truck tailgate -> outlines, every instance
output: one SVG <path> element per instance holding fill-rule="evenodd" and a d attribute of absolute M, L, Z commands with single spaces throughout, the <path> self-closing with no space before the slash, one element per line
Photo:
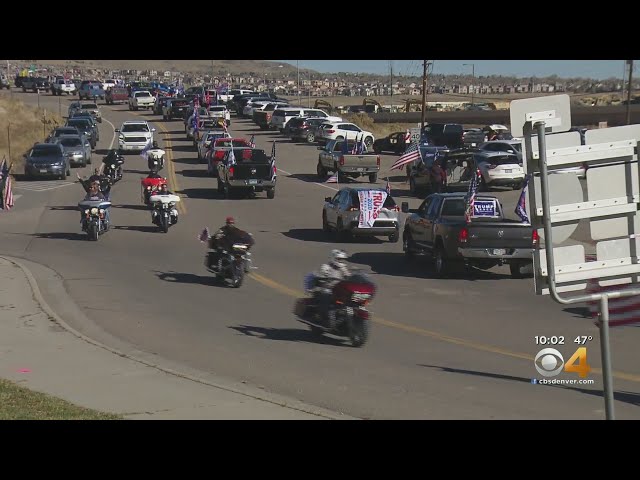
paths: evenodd
<path fill-rule="evenodd" d="M 233 166 L 234 170 L 233 175 L 230 179 L 238 180 L 257 179 L 270 179 L 272 175 L 272 170 L 271 165 L 263 163 L 238 163 Z"/>
<path fill-rule="evenodd" d="M 340 164 L 349 167 L 374 167 L 378 166 L 378 155 L 354 155 L 348 154 L 338 156 L 338 160 Z M 343 158 L 343 162 L 340 162 L 340 158 Z"/>
<path fill-rule="evenodd" d="M 532 248 L 532 234 L 533 230 L 531 225 L 521 223 L 514 221 L 513 223 L 502 221 L 498 222 L 484 221 L 473 221 L 467 225 L 468 231 L 468 239 L 465 248 L 514 248 L 523 249 Z"/>

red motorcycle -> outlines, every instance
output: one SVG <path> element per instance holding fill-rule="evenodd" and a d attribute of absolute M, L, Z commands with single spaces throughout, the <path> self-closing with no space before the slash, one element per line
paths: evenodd
<path fill-rule="evenodd" d="M 348 338 L 354 347 L 359 347 L 365 344 L 368 338 L 369 328 L 369 312 L 366 307 L 376 294 L 376 287 L 365 274 L 358 272 L 336 284 L 332 289 L 330 308 L 335 312 L 334 320 L 330 324 L 327 319 L 323 318 L 315 295 L 303 298 L 297 300 L 294 309 L 294 313 L 299 321 L 310 326 L 312 333 L 319 336 L 325 333 Z M 318 280 L 312 273 L 305 278 L 305 291 L 311 293 L 318 287 Z"/>
<path fill-rule="evenodd" d="M 159 190 L 162 185 L 167 184 L 167 179 L 162 177 L 152 178 L 148 177 L 141 179 L 141 199 L 144 204 L 148 206 L 151 206 L 150 198 L 154 191 Z"/>

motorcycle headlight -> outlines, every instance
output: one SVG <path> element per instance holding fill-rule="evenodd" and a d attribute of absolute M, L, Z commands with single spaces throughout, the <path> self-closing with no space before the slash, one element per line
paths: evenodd
<path fill-rule="evenodd" d="M 100 214 L 104 214 L 105 212 L 105 210 L 104 209 L 100 209 L 99 212 Z"/>
<path fill-rule="evenodd" d="M 89 214 L 90 210 L 88 209 L 87 208 L 84 212 L 85 214 Z"/>
<path fill-rule="evenodd" d="M 151 186 L 147 186 L 146 188 L 149 192 L 151 190 Z"/>
<path fill-rule="evenodd" d="M 91 214 L 96 215 L 94 214 L 98 214 L 98 208 L 95 208 L 95 207 L 91 209 Z"/>

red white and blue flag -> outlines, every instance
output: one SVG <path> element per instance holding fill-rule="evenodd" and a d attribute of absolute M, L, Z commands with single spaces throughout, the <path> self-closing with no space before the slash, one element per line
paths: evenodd
<path fill-rule="evenodd" d="M 470 183 L 468 192 L 466 198 L 467 203 L 467 207 L 465 213 L 465 218 L 466 222 L 470 222 L 471 218 L 473 215 L 475 199 L 478 190 L 479 184 L 479 180 L 481 175 L 480 170 L 476 170 L 476 174 L 472 178 Z"/>
<path fill-rule="evenodd" d="M 210 235 L 208 227 L 205 227 L 202 231 L 197 237 L 199 241 L 204 243 L 205 242 L 209 240 Z"/>
<path fill-rule="evenodd" d="M 529 218 L 526 211 L 526 195 L 528 184 L 532 174 L 528 174 L 525 179 L 522 191 L 515 209 L 515 212 L 520 218 L 523 223 L 531 223 Z"/>
<path fill-rule="evenodd" d="M 415 142 L 409 146 L 403 155 L 391 166 L 390 170 L 397 169 L 402 169 L 405 165 L 413 162 L 421 158 L 420 150 L 417 143 Z"/>
<path fill-rule="evenodd" d="M 255 143 L 255 135 L 252 135 L 249 141 L 249 144 L 251 148 L 255 148 L 256 144 Z"/>
<path fill-rule="evenodd" d="M 10 175 L 10 168 L 7 164 L 6 159 L 3 159 L 0 170 L 0 185 L 2 185 L 2 188 L 0 188 L 1 194 L 1 199 L 2 203 L 0 206 L 3 210 L 10 210 L 14 205 L 14 199 L 12 189 L 12 179 Z"/>

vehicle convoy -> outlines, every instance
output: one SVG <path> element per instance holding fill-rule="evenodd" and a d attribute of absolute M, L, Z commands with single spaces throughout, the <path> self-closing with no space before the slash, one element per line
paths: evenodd
<path fill-rule="evenodd" d="M 238 148 L 234 147 L 225 152 L 224 159 L 218 165 L 217 191 L 229 199 L 232 192 L 237 191 L 249 195 L 266 190 L 267 198 L 271 199 L 275 198 L 276 180 L 276 169 L 274 160 L 267 156 L 264 151 L 260 149 L 243 147 Z"/>
<path fill-rule="evenodd" d="M 338 181 L 347 177 L 354 178 L 358 178 L 362 176 L 368 176 L 370 183 L 375 183 L 380 169 L 380 156 L 374 153 L 352 154 L 356 141 L 347 141 L 345 146 L 345 141 L 341 139 L 339 140 L 331 140 L 324 146 L 318 147 L 319 153 L 317 168 L 317 175 L 321 181 L 326 180 L 328 172 L 335 172 L 338 176 Z"/>
<path fill-rule="evenodd" d="M 537 231 L 529 224 L 504 218 L 501 204 L 496 197 L 488 196 L 477 196 L 474 202 L 472 215 L 469 222 L 465 215 L 467 208 L 466 193 L 435 193 L 426 198 L 417 210 L 410 211 L 406 202 L 402 203 L 402 212 L 411 214 L 406 220 L 403 233 L 403 249 L 407 258 L 412 259 L 417 254 L 423 254 L 432 259 L 435 273 L 439 277 L 445 277 L 454 270 L 471 267 L 487 270 L 498 265 L 509 264 L 511 273 L 514 278 L 521 278 L 521 268 L 532 263 L 533 250 L 538 243 Z"/>
<path fill-rule="evenodd" d="M 354 347 L 362 347 L 368 339 L 370 316 L 367 306 L 375 296 L 376 288 L 372 281 L 363 272 L 353 271 L 351 275 L 335 284 L 331 290 L 331 299 L 329 307 L 335 312 L 334 321 L 329 323 L 323 318 L 316 296 L 312 295 L 297 300 L 294 306 L 294 313 L 298 320 L 310 326 L 312 333 L 318 337 L 325 333 L 348 338 Z M 305 292 L 310 294 L 319 287 L 320 279 L 313 274 L 309 274 L 305 279 Z"/>

